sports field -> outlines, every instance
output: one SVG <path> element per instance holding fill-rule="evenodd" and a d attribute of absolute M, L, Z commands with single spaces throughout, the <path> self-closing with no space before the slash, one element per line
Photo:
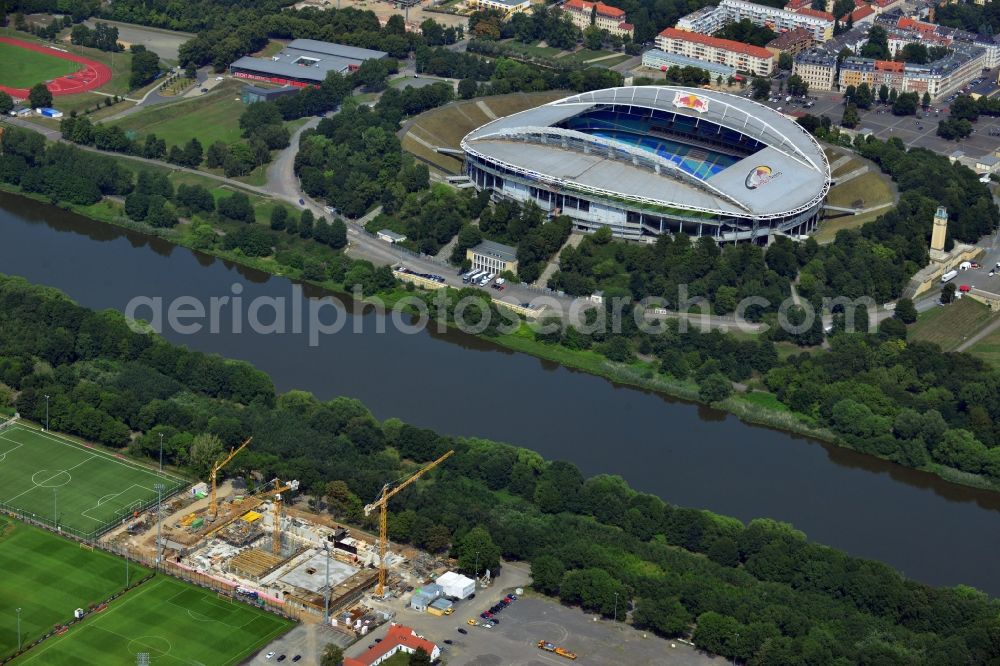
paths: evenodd
<path fill-rule="evenodd" d="M 155 483 L 164 484 L 163 497 L 167 497 L 185 485 L 185 480 L 148 469 L 121 457 L 56 435 L 16 424 L 0 431 L 0 508 L 20 513 L 67 530 L 79 536 L 90 538 L 106 530 L 108 526 L 154 504 L 157 498 Z"/>
<path fill-rule="evenodd" d="M 80 69 L 80 64 L 48 54 L 30 50 L 14 45 L 0 42 L 0 62 L 3 66 L 0 70 L 0 85 L 16 88 L 29 88 L 34 85 L 72 73 Z"/>
<path fill-rule="evenodd" d="M 56 625 L 70 621 L 76 608 L 86 608 L 105 599 L 126 586 L 126 570 L 124 560 L 103 552 L 84 549 L 76 542 L 25 524 L 0 518 L 0 568 L 3 577 L 0 592 L 0 659 L 17 651 L 17 608 L 21 609 L 20 617 L 22 645 L 28 644 Z M 134 581 L 146 575 L 148 570 L 131 562 L 128 573 L 129 580 Z"/>
<path fill-rule="evenodd" d="M 198 664 L 206 666 L 224 666 L 238 664 L 292 627 L 293 622 L 238 602 L 221 599 L 215 593 L 163 576 L 158 576 L 111 603 L 107 609 L 90 617 L 61 636 L 53 637 L 14 663 L 38 666 L 65 666 L 89 664 L 132 666 L 137 663 L 137 653 L 148 653 L 150 664 Z"/>

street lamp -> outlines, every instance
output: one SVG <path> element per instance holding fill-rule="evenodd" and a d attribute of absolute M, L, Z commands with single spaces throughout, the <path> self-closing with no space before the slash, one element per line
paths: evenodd
<path fill-rule="evenodd" d="M 616 592 L 614 594 L 614 622 L 617 622 L 617 605 L 619 594 L 620 593 Z"/>
<path fill-rule="evenodd" d="M 49 429 L 49 401 L 50 397 L 47 393 L 44 397 L 45 397 L 46 402 L 45 425 L 45 430 L 48 431 Z"/>
<path fill-rule="evenodd" d="M 478 567 L 479 551 L 477 550 L 475 554 L 475 586 L 479 587 L 478 586 L 479 582 L 478 571 Z"/>
<path fill-rule="evenodd" d="M 128 589 L 129 585 L 129 550 L 127 544 L 125 547 L 125 588 Z"/>
<path fill-rule="evenodd" d="M 163 470 L 163 439 L 164 435 L 161 431 L 159 434 L 159 470 L 161 474 Z"/>
<path fill-rule="evenodd" d="M 23 610 L 19 607 L 16 608 L 17 620 L 18 647 L 18 652 L 20 652 L 22 647 L 21 632 L 21 610 Z"/>
<path fill-rule="evenodd" d="M 53 487 L 54 499 L 54 525 L 58 530 L 58 489 Z"/>

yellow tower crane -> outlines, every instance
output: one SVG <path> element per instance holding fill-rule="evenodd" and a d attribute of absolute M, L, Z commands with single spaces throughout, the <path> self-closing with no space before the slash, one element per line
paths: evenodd
<path fill-rule="evenodd" d="M 211 469 L 210 476 L 211 489 L 210 490 L 210 503 L 208 517 L 209 522 L 214 522 L 217 517 L 218 510 L 217 501 L 217 477 L 218 471 L 231 461 L 236 455 L 250 444 L 252 437 L 248 437 L 240 446 L 230 450 L 228 454 L 214 463 Z"/>
<path fill-rule="evenodd" d="M 284 485 L 277 479 L 273 480 L 275 488 L 268 492 L 267 495 L 273 495 L 273 517 L 272 550 L 273 554 L 280 555 L 281 537 L 281 520 L 283 505 L 283 499 L 281 493 L 285 492 L 289 490 L 296 491 L 299 486 L 298 480 L 293 480 Z"/>
<path fill-rule="evenodd" d="M 383 597 L 387 571 L 386 561 L 387 543 L 387 503 L 389 499 L 415 481 L 427 472 L 436 467 L 453 454 L 455 450 L 450 450 L 436 460 L 428 464 L 394 487 L 390 484 L 385 484 L 378 499 L 364 507 L 364 512 L 366 516 L 370 515 L 376 508 L 380 508 L 379 557 L 379 580 L 377 588 L 377 597 Z"/>

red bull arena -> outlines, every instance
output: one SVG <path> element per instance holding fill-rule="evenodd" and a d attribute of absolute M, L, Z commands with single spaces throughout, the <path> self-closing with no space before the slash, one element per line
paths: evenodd
<path fill-rule="evenodd" d="M 746 98 L 711 90 L 666 86 L 610 88 L 579 94 L 487 123 L 464 137 L 465 172 L 477 187 L 520 202 L 533 202 L 551 215 L 569 215 L 578 230 L 591 231 L 607 225 L 617 237 L 649 241 L 662 234 L 708 235 L 720 241 L 766 242 L 769 236 L 781 234 L 798 238 L 808 236 L 816 228 L 831 181 L 829 164 L 817 141 L 792 119 Z"/>

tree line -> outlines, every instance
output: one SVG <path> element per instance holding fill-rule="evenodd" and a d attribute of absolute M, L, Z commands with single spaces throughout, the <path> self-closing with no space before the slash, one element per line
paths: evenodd
<path fill-rule="evenodd" d="M 379 423 L 359 401 L 343 398 L 321 401 L 301 390 L 276 395 L 270 378 L 250 366 L 172 345 L 155 335 L 134 333 L 119 313 L 87 311 L 52 289 L 34 286 L 19 278 L 0 277 L 0 381 L 25 418 L 43 419 L 47 394 L 52 427 L 146 456 L 157 456 L 161 433 L 167 462 L 201 475 L 222 450 L 253 434 L 254 444 L 234 460 L 229 473 L 299 479 L 305 492 L 320 500 L 314 505 L 338 520 L 370 527 L 360 510 L 362 502 L 377 495 L 385 480 L 397 478 L 452 448 L 457 453 L 426 478 L 400 494 L 389 521 L 390 538 L 456 557 L 462 570 L 472 574 L 477 552 L 479 569 L 499 567 L 501 558 L 529 560 L 536 589 L 592 613 L 630 619 L 635 627 L 669 637 L 686 636 L 707 651 L 757 664 L 932 664 L 987 663 L 1000 657 L 1000 628 L 996 602 L 969 588 L 935 588 L 908 580 L 881 563 L 855 558 L 813 542 L 789 525 L 761 518 L 748 524 L 709 512 L 673 506 L 654 496 L 633 491 L 621 478 L 607 475 L 585 478 L 572 463 L 545 460 L 531 451 L 479 439 L 447 436 L 391 419 Z M 898 423 L 908 433 L 934 428 L 933 420 L 916 417 Z"/>

